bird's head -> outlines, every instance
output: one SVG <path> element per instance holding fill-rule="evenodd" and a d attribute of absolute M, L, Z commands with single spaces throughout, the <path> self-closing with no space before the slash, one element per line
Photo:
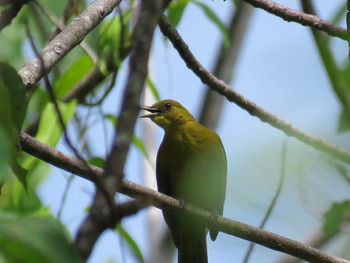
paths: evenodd
<path fill-rule="evenodd" d="M 142 118 L 148 117 L 158 125 L 166 130 L 175 128 L 189 121 L 195 120 L 194 118 L 179 102 L 172 100 L 164 100 L 156 103 L 149 107 L 141 107 L 141 109 L 149 111 L 150 112 L 139 117 Z"/>

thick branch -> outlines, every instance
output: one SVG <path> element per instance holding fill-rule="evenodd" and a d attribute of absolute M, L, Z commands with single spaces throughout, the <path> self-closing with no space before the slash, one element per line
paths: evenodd
<path fill-rule="evenodd" d="M 80 43 L 88 33 L 96 27 L 120 2 L 120 0 L 96 0 L 90 4 L 88 8 L 73 20 L 73 22 L 69 25 L 46 46 L 40 53 L 38 57 L 29 62 L 18 72 L 24 83 L 27 87 L 30 87 L 37 83 L 46 73 L 50 72 L 53 67 L 72 49 Z"/>
<path fill-rule="evenodd" d="M 201 65 L 199 61 L 194 56 L 189 49 L 187 45 L 166 17 L 167 16 L 162 15 L 159 25 L 163 34 L 168 37 L 188 67 L 200 78 L 202 82 L 206 84 L 211 88 L 227 98 L 230 101 L 235 103 L 239 106 L 247 111 L 252 115 L 258 117 L 261 121 L 269 123 L 270 125 L 283 131 L 286 135 L 291 136 L 318 150 L 322 151 L 334 157 L 347 163 L 350 163 L 350 152 L 340 148 L 318 137 L 309 134 L 295 127 L 289 123 L 279 118 L 275 115 L 265 110 L 253 102 L 247 99 L 224 82 L 217 78 Z"/>
<path fill-rule="evenodd" d="M 280 17 L 285 20 L 289 22 L 293 21 L 305 26 L 309 26 L 318 30 L 324 31 L 331 36 L 339 37 L 344 40 L 347 40 L 347 30 L 339 26 L 333 24 L 316 16 L 304 13 L 296 10 L 290 9 L 288 7 L 281 5 L 269 0 L 243 0 L 256 7 L 263 9 L 268 12 Z"/>
<path fill-rule="evenodd" d="M 123 102 L 120 113 L 118 117 L 118 124 L 115 135 L 115 139 L 110 153 L 107 158 L 104 172 L 100 181 L 110 197 L 113 197 L 116 192 L 120 190 L 122 181 L 124 174 L 124 165 L 129 148 L 132 141 L 134 128 L 140 107 L 139 105 L 141 94 L 147 74 L 147 69 L 148 59 L 154 31 L 159 19 L 161 9 L 160 0 L 156 1 L 152 0 L 143 0 L 141 11 L 132 39 L 133 49 L 130 60 L 130 71 L 123 98 Z M 97 240 L 104 230 L 111 227 L 110 222 L 115 223 L 115 216 L 113 207 L 108 207 L 105 196 L 97 187 L 94 203 L 88 216 L 80 228 L 77 235 L 75 243 L 78 249 L 80 256 L 83 261 L 87 260 Z M 104 207 L 103 212 L 105 213 L 100 213 L 101 207 Z M 101 226 L 96 229 L 96 225 Z"/>
<path fill-rule="evenodd" d="M 304 244 L 264 230 L 227 218 L 219 216 L 216 218 L 210 213 L 188 204 L 184 207 L 181 202 L 173 198 L 137 184 L 129 180 L 123 179 L 120 192 L 134 198 L 142 196 L 158 208 L 167 209 L 174 214 L 181 210 L 198 217 L 208 225 L 213 224 L 213 217 L 217 225 L 217 229 L 222 232 L 242 238 L 272 249 L 283 252 L 310 262 L 325 263 L 350 263 L 349 261 L 332 256 Z M 21 144 L 24 151 L 36 157 L 57 167 L 65 170 L 69 172 L 90 180 L 102 176 L 103 170 L 93 166 L 88 167 L 75 158 L 67 155 L 42 143 L 22 132 L 20 135 Z"/>

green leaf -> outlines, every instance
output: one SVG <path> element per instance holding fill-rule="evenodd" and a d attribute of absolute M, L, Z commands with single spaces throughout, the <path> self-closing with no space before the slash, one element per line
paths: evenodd
<path fill-rule="evenodd" d="M 120 53 L 122 49 L 126 45 L 130 38 L 128 24 L 130 20 L 131 16 L 131 12 L 127 12 L 123 15 L 122 19 L 118 16 L 113 16 L 112 18 L 108 19 L 101 25 L 99 33 L 98 45 L 98 49 L 100 52 L 99 59 L 100 57 L 100 67 L 102 72 L 108 75 L 107 60 L 112 56 L 114 62 L 118 65 L 121 61 Z M 121 36 L 123 32 L 123 37 Z"/>
<path fill-rule="evenodd" d="M 208 6 L 203 3 L 196 0 L 192 0 L 192 2 L 202 9 L 202 10 L 206 15 L 219 29 L 222 33 L 224 40 L 224 47 L 227 48 L 230 44 L 230 40 L 227 28 L 226 27 L 220 19 Z"/>
<path fill-rule="evenodd" d="M 105 159 L 104 159 L 100 157 L 92 157 L 89 162 L 90 164 L 100 168 L 103 169 L 105 165 Z"/>
<path fill-rule="evenodd" d="M 63 226 L 58 224 L 52 217 L 41 217 L 37 216 L 23 217 L 18 217 L 4 213 L 0 213 L 0 240 L 1 252 L 7 262 L 46 263 L 44 262 L 57 263 L 75 263 L 80 262 L 73 244 L 62 230 Z"/>
<path fill-rule="evenodd" d="M 11 108 L 12 122 L 17 132 L 20 132 L 25 117 L 27 108 L 26 93 L 26 89 L 22 82 L 21 78 L 18 75 L 15 69 L 14 69 L 9 65 L 5 63 L 0 63 L 0 77 L 7 89 L 8 90 Z"/>
<path fill-rule="evenodd" d="M 189 1 L 190 0 L 180 0 L 178 1 L 172 1 L 169 5 L 167 11 L 168 9 L 167 15 L 169 20 L 175 28 L 178 25 L 183 15 L 183 13 Z"/>
<path fill-rule="evenodd" d="M 112 114 L 105 114 L 104 113 L 103 118 L 109 120 L 112 124 L 115 129 L 117 124 L 117 120 L 116 116 L 115 116 Z"/>
<path fill-rule="evenodd" d="M 145 262 L 142 254 L 140 249 L 134 240 L 127 232 L 122 226 L 123 225 L 119 224 L 118 225 L 115 230 L 117 231 L 129 247 L 133 253 L 136 257 L 139 263 L 140 262 Z"/>
<path fill-rule="evenodd" d="M 61 125 L 58 120 L 57 113 L 52 103 L 48 103 L 45 107 L 42 114 L 40 121 L 36 138 L 40 141 L 52 147 L 53 147 L 57 144 L 63 133 Z M 66 103 L 62 102 L 58 102 L 61 114 L 66 125 L 74 114 L 77 103 L 74 99 L 72 102 Z"/>
<path fill-rule="evenodd" d="M 19 130 L 16 128 L 22 125 L 18 123 L 24 120 L 23 119 L 16 117 L 17 123 L 13 123 L 13 116 L 14 108 L 11 103 L 10 88 L 5 85 L 3 76 L 4 72 L 3 70 L 1 73 L 2 78 L 0 80 L 0 145 L 1 149 L 0 154 L 2 157 L 2 165 L 0 177 L 0 187 L 9 178 L 10 172 L 8 168 L 11 167 L 12 171 L 23 184 L 26 188 L 26 171 L 17 164 L 16 159 L 15 145 L 19 145 Z M 20 112 L 16 112 L 16 114 L 20 114 Z M 12 73 L 6 72 L 10 75 Z"/>
<path fill-rule="evenodd" d="M 334 13 L 329 21 L 333 24 L 337 25 L 341 22 L 342 22 L 346 13 L 347 9 L 347 4 L 345 3 L 341 3 Z"/>
<path fill-rule="evenodd" d="M 0 124 L 0 190 L 2 185 L 2 184 L 8 179 L 11 174 L 9 170 L 9 166 L 11 159 L 12 151 L 11 144 L 8 137 L 6 132 Z"/>
<path fill-rule="evenodd" d="M 152 81 L 148 76 L 146 79 L 146 83 L 147 85 L 150 89 L 154 97 L 157 101 L 158 101 L 162 100 L 160 98 L 160 96 L 156 87 Z"/>
<path fill-rule="evenodd" d="M 323 226 L 325 233 L 329 235 L 334 233 L 339 229 L 341 225 L 344 221 L 350 214 L 350 200 L 347 200 L 340 203 L 333 203 L 332 207 L 324 214 L 324 224 Z"/>
<path fill-rule="evenodd" d="M 133 143 L 141 152 L 152 166 L 154 166 L 154 165 L 151 160 L 147 151 L 142 141 L 138 137 L 134 135 L 133 138 Z"/>
<path fill-rule="evenodd" d="M 73 88 L 76 84 L 80 82 L 87 73 L 91 70 L 93 66 L 93 62 L 89 55 L 84 55 L 77 60 L 64 74 L 59 77 L 54 86 L 54 90 L 58 99 L 62 98 L 65 94 Z"/>

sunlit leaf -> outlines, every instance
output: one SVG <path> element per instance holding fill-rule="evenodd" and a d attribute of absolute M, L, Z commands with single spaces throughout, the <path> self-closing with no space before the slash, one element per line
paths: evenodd
<path fill-rule="evenodd" d="M 69 91 L 78 83 L 82 80 L 85 75 L 91 70 L 93 66 L 93 62 L 91 58 L 87 55 L 84 55 L 77 60 L 64 74 L 62 74 L 56 82 L 54 86 L 54 88 L 56 95 L 58 99 L 61 98 Z"/>
<path fill-rule="evenodd" d="M 170 2 L 170 3 L 167 10 L 167 16 L 169 20 L 175 28 L 178 25 L 183 15 L 183 13 L 189 1 L 190 0 L 177 0 L 179 1 L 174 1 Z"/>
<path fill-rule="evenodd" d="M 133 143 L 140 151 L 145 157 L 152 166 L 154 166 L 154 165 L 151 160 L 149 155 L 142 141 L 138 137 L 134 135 L 133 139 Z"/>
<path fill-rule="evenodd" d="M 150 89 L 154 97 L 157 101 L 158 101 L 162 100 L 160 98 L 160 96 L 156 87 L 152 81 L 148 76 L 146 79 L 146 83 L 147 85 Z"/>
<path fill-rule="evenodd" d="M 104 21 L 100 28 L 99 35 L 98 44 L 100 55 L 100 67 L 101 71 L 107 75 L 108 70 L 107 67 L 107 59 L 113 58 L 114 63 L 119 64 L 121 61 L 120 50 L 126 45 L 130 38 L 129 33 L 128 23 L 131 17 L 131 12 L 127 12 L 123 14 L 122 20 L 119 16 L 114 16 L 111 18 Z"/>
<path fill-rule="evenodd" d="M 347 200 L 340 203 L 334 203 L 330 209 L 324 214 L 324 223 L 323 227 L 325 232 L 328 234 L 332 234 L 339 229 L 341 225 L 346 219 L 350 214 L 350 201 L 348 200 Z"/>
<path fill-rule="evenodd" d="M 142 254 L 140 249 L 137 244 L 134 240 L 121 225 L 119 223 L 115 230 L 117 231 L 129 247 L 133 253 L 136 257 L 138 261 L 142 263 L 145 262 Z"/>
<path fill-rule="evenodd" d="M 105 159 L 104 159 L 100 157 L 92 157 L 89 161 L 90 164 L 100 168 L 103 169 L 105 165 Z"/>
<path fill-rule="evenodd" d="M 61 137 L 63 132 L 61 125 L 58 120 L 57 113 L 52 103 L 48 103 L 44 109 L 41 117 L 36 138 L 40 141 L 52 147 L 56 145 Z M 64 121 L 66 125 L 73 115 L 77 104 L 78 103 L 74 100 L 68 103 L 59 102 L 59 107 Z"/>

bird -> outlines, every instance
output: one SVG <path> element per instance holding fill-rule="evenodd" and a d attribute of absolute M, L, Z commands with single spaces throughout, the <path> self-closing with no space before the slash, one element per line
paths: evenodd
<path fill-rule="evenodd" d="M 224 147 L 220 138 L 216 133 L 197 122 L 190 112 L 177 101 L 168 99 L 157 102 L 151 106 L 140 108 L 149 112 L 139 117 L 150 119 L 164 130 L 164 137 L 157 153 L 156 166 L 156 176 L 158 191 L 162 193 L 178 199 L 184 204 L 188 203 L 208 211 L 216 215 L 222 215 L 226 195 L 227 161 Z M 209 230 L 210 236 L 214 242 L 218 234 L 218 230 L 213 227 L 209 228 L 197 218 L 184 213 L 173 214 L 163 209 L 163 216 L 168 227 L 173 241 L 178 250 L 178 263 L 208 263 L 206 237 Z"/>

